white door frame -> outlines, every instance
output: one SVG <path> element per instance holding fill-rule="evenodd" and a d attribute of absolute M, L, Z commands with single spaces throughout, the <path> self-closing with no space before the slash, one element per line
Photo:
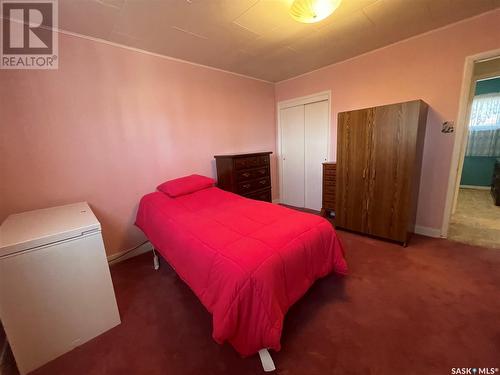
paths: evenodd
<path fill-rule="evenodd" d="M 332 111 L 331 104 L 331 89 L 313 94 L 282 101 L 277 103 L 277 149 L 279 188 L 279 200 L 283 195 L 283 183 L 282 150 L 281 145 L 282 141 L 281 138 L 282 134 L 281 129 L 281 120 L 280 111 L 283 109 L 301 105 L 322 101 L 328 101 L 327 149 L 327 159 L 331 161 L 331 115 Z"/>
<path fill-rule="evenodd" d="M 489 51 L 466 57 L 465 62 L 460 95 L 458 112 L 455 127 L 455 137 L 450 168 L 450 172 L 443 220 L 441 231 L 441 237 L 447 237 L 448 233 L 449 225 L 453 209 L 458 193 L 463 163 L 464 161 L 468 127 L 470 101 L 471 101 L 470 93 L 472 89 L 474 64 L 479 61 L 500 56 L 500 49 Z"/>

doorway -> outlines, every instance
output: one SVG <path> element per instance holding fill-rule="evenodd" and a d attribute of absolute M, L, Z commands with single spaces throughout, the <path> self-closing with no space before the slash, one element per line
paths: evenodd
<path fill-rule="evenodd" d="M 329 153 L 330 105 L 330 91 L 278 103 L 278 145 L 280 176 L 280 202 L 286 205 L 320 211 L 322 206 L 322 163 L 328 161 Z"/>
<path fill-rule="evenodd" d="M 450 216 L 449 225 L 447 234 L 449 239 L 469 244 L 500 249 L 500 56 L 480 61 L 475 61 L 473 66 L 471 80 L 462 148 L 456 182 L 454 200 Z"/>

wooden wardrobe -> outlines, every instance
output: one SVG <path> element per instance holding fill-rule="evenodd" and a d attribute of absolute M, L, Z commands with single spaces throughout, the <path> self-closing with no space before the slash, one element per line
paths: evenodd
<path fill-rule="evenodd" d="M 428 105 L 420 100 L 339 113 L 338 117 L 337 146 L 336 222 L 337 227 L 396 241 L 406 245 L 409 233 L 414 231 L 426 121 Z"/>

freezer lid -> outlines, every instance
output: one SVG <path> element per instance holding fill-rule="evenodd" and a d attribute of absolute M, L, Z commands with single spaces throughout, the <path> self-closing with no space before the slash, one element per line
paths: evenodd
<path fill-rule="evenodd" d="M 101 227 L 99 222 L 86 202 L 77 203 L 61 206 L 14 214 L 7 217 L 0 227 L 0 257 L 22 251 L 79 236 L 88 232 L 99 231 Z"/>

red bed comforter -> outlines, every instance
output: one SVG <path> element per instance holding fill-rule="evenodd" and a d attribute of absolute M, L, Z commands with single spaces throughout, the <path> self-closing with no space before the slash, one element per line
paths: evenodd
<path fill-rule="evenodd" d="M 341 244 L 331 224 L 323 218 L 272 204 L 248 199 L 213 187 L 172 199 L 160 191 L 142 197 L 135 224 L 141 228 L 154 246 L 190 287 L 213 317 L 213 337 L 219 344 L 228 340 L 242 356 L 252 355 L 264 347 L 280 351 L 280 340 L 285 312 L 305 293 L 315 280 L 332 272 L 346 275 L 347 269 Z"/>

